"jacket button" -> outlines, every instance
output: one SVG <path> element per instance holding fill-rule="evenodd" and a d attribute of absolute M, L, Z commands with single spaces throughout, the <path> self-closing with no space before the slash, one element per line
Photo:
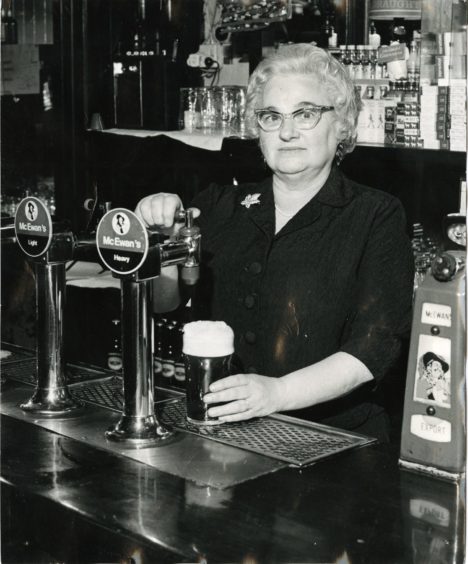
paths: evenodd
<path fill-rule="evenodd" d="M 249 272 L 256 275 L 260 273 L 262 271 L 262 267 L 261 263 L 255 261 L 250 264 L 248 268 Z"/>
<path fill-rule="evenodd" d="M 247 343 L 252 344 L 254 344 L 256 341 L 256 335 L 255 333 L 251 331 L 247 331 L 244 336 Z"/>
<path fill-rule="evenodd" d="M 257 374 L 258 372 L 257 368 L 253 366 L 251 366 L 247 368 L 247 373 Z"/>
<path fill-rule="evenodd" d="M 244 304 L 247 309 L 250 309 L 254 307 L 255 303 L 255 296 L 253 295 L 249 295 L 244 298 Z"/>

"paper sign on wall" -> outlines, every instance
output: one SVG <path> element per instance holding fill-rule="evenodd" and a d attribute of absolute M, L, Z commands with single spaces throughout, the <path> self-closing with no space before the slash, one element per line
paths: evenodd
<path fill-rule="evenodd" d="M 36 94 L 40 94 L 40 71 L 39 50 L 37 46 L 31 45 L 8 45 L 1 45 L 1 51 L 2 59 L 1 63 L 2 75 L 0 95 L 15 95 Z"/>

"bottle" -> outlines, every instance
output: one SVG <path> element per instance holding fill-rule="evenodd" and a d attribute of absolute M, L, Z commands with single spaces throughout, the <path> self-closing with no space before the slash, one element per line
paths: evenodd
<path fill-rule="evenodd" d="M 379 97 L 380 99 L 384 99 L 387 98 L 389 90 L 389 86 L 387 85 L 381 85 L 379 88 Z"/>
<path fill-rule="evenodd" d="M 368 80 L 371 78 L 370 52 L 370 46 L 366 45 L 364 45 L 361 54 L 361 70 L 362 78 Z"/>
<path fill-rule="evenodd" d="M 352 77 L 352 63 L 350 46 L 347 45 L 345 49 L 342 62 L 345 67 L 347 70 L 350 77 Z"/>
<path fill-rule="evenodd" d="M 324 23 L 321 28 L 321 35 L 320 46 L 324 48 L 328 47 L 330 35 L 331 35 L 331 29 L 330 22 L 328 16 L 326 16 L 324 22 Z"/>
<path fill-rule="evenodd" d="M 1 43 L 4 44 L 6 43 L 6 30 L 7 24 L 6 17 L 6 13 L 4 8 L 2 8 L 1 11 Z"/>
<path fill-rule="evenodd" d="M 131 52 L 130 54 L 135 57 L 140 55 L 141 49 L 141 45 L 140 36 L 138 32 L 139 31 L 136 31 L 133 36 L 133 42 Z"/>
<path fill-rule="evenodd" d="M 121 338 L 121 323 L 120 319 L 116 318 L 111 321 L 111 337 L 112 341 L 111 346 L 111 350 L 108 352 L 107 363 L 108 368 L 115 371 L 121 371 L 122 367 L 122 361 Z"/>
<path fill-rule="evenodd" d="M 407 62 L 407 77 L 410 82 L 419 82 L 420 74 L 420 60 L 416 42 L 415 40 L 412 40 L 410 45 L 409 56 Z"/>
<path fill-rule="evenodd" d="M 369 48 L 369 75 L 370 79 L 375 80 L 376 78 L 380 78 L 380 76 L 378 77 L 377 75 L 379 70 L 381 75 L 381 67 L 380 69 L 377 60 L 378 62 L 378 53 L 376 49 Z"/>
<path fill-rule="evenodd" d="M 340 45 L 339 48 L 339 53 L 336 55 L 335 55 L 338 60 L 342 63 L 344 63 L 346 48 L 346 46 L 344 45 Z"/>
<path fill-rule="evenodd" d="M 159 30 L 156 30 L 154 37 L 154 52 L 156 56 L 159 56 L 161 52 L 160 43 L 160 35 Z"/>
<path fill-rule="evenodd" d="M 329 35 L 328 42 L 328 47 L 331 48 L 336 48 L 337 46 L 337 34 L 334 27 L 332 26 L 331 25 L 330 37 Z"/>
<path fill-rule="evenodd" d="M 386 99 L 391 100 L 395 102 L 401 102 L 402 100 L 402 95 L 403 93 L 400 88 L 400 84 L 399 82 L 390 80 L 389 83 L 389 89 L 386 95 Z"/>
<path fill-rule="evenodd" d="M 361 55 L 362 46 L 357 46 L 357 49 L 353 44 L 350 47 L 351 52 L 352 70 L 352 76 L 353 80 L 357 79 L 362 78 L 362 74 L 361 61 L 360 57 Z"/>
<path fill-rule="evenodd" d="M 381 43 L 381 37 L 378 33 L 374 22 L 372 21 L 370 25 L 369 42 L 369 44 L 372 49 L 377 49 L 380 47 Z"/>
<path fill-rule="evenodd" d="M 388 67 L 387 68 L 387 63 L 383 63 L 381 67 L 381 70 L 382 78 L 386 79 L 389 78 Z"/>
<path fill-rule="evenodd" d="M 164 323 L 162 320 L 154 320 L 153 363 L 153 367 L 154 381 L 155 385 L 161 384 L 162 374 L 163 343 Z"/>
<path fill-rule="evenodd" d="M 375 90 L 374 86 L 370 85 L 369 84 L 366 88 L 365 93 L 364 91 L 363 99 L 372 100 L 374 99 L 375 91 Z"/>
<path fill-rule="evenodd" d="M 17 22 L 13 15 L 12 11 L 10 8 L 7 13 L 5 32 L 6 36 L 6 43 L 11 44 L 15 44 L 18 42 L 17 27 Z"/>

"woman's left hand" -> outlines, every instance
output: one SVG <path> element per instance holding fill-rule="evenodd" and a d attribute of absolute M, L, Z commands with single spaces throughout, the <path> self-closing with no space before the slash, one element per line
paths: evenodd
<path fill-rule="evenodd" d="M 210 408 L 208 414 L 212 417 L 219 417 L 221 421 L 233 422 L 267 415 L 280 410 L 281 388 L 280 379 L 253 374 L 237 374 L 222 379 L 211 384 L 209 393 L 204 396 L 205 403 L 210 404 L 224 402 L 230 402 L 223 405 Z"/>

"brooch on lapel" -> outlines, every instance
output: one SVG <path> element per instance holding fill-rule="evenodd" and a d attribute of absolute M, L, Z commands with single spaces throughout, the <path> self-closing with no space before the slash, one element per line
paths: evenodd
<path fill-rule="evenodd" d="M 241 203 L 241 205 L 245 206 L 248 210 L 249 209 L 251 205 L 257 204 L 261 203 L 259 199 L 261 194 L 260 193 L 257 193 L 253 194 L 248 194 L 245 198 Z"/>

